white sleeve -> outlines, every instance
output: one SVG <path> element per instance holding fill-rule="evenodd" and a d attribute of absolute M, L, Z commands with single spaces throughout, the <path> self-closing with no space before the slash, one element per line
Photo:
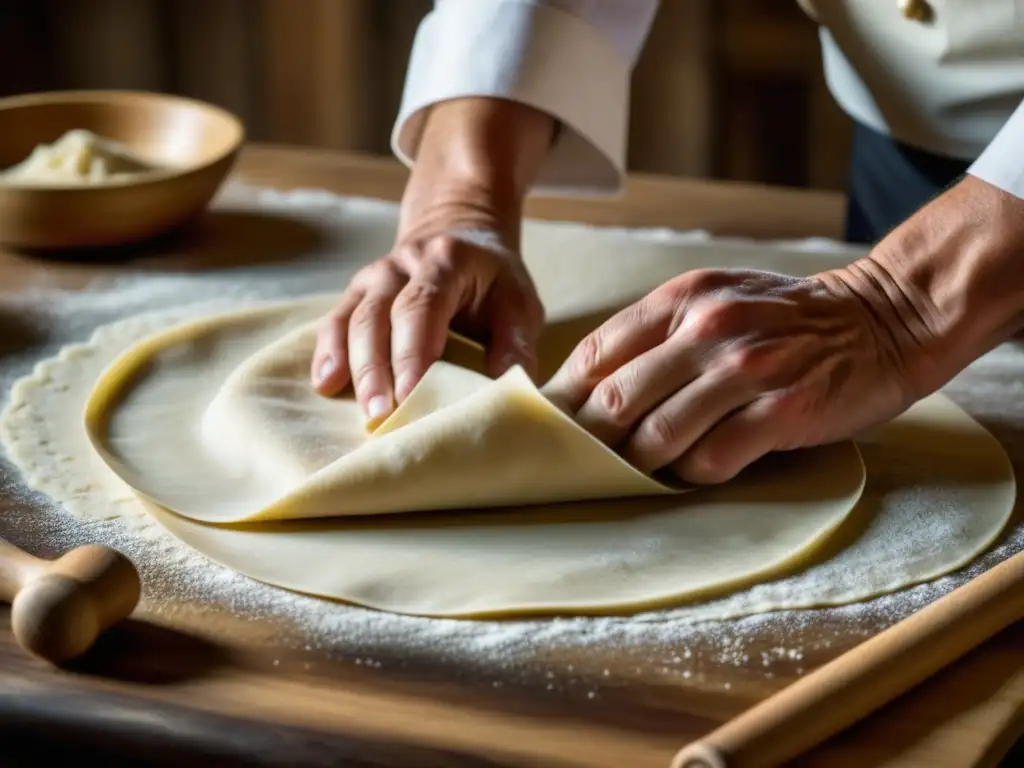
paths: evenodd
<path fill-rule="evenodd" d="M 487 96 L 515 101 L 548 113 L 561 123 L 561 131 L 541 169 L 533 191 L 549 194 L 609 194 L 618 191 L 625 169 L 631 73 L 657 10 L 658 0 L 436 0 L 433 11 L 420 23 L 412 50 L 400 110 L 390 140 L 395 155 L 409 167 L 414 162 L 427 110 L 434 104 L 458 97 Z"/>
<path fill-rule="evenodd" d="M 1022 102 L 982 153 L 967 170 L 969 174 L 994 185 L 1020 198 L 1024 198 L 1024 102 Z"/>

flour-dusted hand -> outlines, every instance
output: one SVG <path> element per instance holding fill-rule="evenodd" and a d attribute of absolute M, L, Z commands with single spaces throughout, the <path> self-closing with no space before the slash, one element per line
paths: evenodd
<path fill-rule="evenodd" d="M 919 395 L 920 351 L 929 347 L 926 325 L 903 323 L 888 294 L 865 295 L 855 283 L 869 285 L 871 281 L 846 279 L 838 272 L 801 279 L 758 271 L 698 270 L 677 277 L 618 314 L 582 341 L 547 387 L 549 395 L 575 413 L 578 422 L 645 472 L 669 467 L 684 480 L 701 484 L 725 481 L 766 453 L 832 442 L 905 410 Z"/>
<path fill-rule="evenodd" d="M 323 395 L 334 395 L 351 383 L 371 425 L 384 419 L 412 390 L 430 366 L 442 356 L 450 328 L 487 345 L 489 374 L 499 375 L 516 363 L 533 373 L 535 366 L 535 346 L 543 324 L 542 305 L 519 252 L 524 200 L 551 143 L 555 124 L 550 117 L 521 104 L 484 97 L 451 100 L 433 108 L 427 118 L 413 171 L 403 197 L 396 244 L 391 252 L 359 272 L 345 290 L 335 310 L 324 320 L 310 371 L 315 385 Z"/>

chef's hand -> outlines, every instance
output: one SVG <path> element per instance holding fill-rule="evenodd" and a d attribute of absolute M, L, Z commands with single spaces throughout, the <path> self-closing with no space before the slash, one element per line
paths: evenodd
<path fill-rule="evenodd" d="M 391 252 L 360 271 L 350 283 L 333 312 L 322 322 L 311 371 L 315 387 L 324 395 L 334 395 L 351 383 L 371 425 L 380 422 L 409 394 L 432 363 L 442 356 L 449 327 L 487 345 L 489 373 L 497 375 L 517 363 L 532 373 L 535 368 L 535 345 L 543 323 L 543 311 L 535 288 L 519 253 L 523 200 L 550 144 L 554 123 L 549 117 L 519 104 L 481 98 L 450 101 L 433 109 L 427 121 L 416 162 L 403 198 L 397 241 Z"/>
<path fill-rule="evenodd" d="M 844 268 L 801 279 L 754 271 L 699 270 L 674 278 L 616 316 L 583 340 L 545 388 L 549 397 L 576 415 L 577 421 L 643 471 L 669 468 L 685 481 L 702 484 L 726 481 L 766 453 L 835 442 L 898 415 L 915 401 L 940 387 L 965 366 L 1021 326 L 1024 313 L 1024 272 L 1018 263 L 1024 240 L 1024 202 L 971 177 L 915 215 L 865 257 Z"/>

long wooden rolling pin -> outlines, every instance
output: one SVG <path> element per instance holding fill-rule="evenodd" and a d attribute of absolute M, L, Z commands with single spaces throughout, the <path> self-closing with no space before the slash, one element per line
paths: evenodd
<path fill-rule="evenodd" d="M 13 632 L 20 646 L 34 655 L 55 663 L 71 660 L 87 651 L 103 631 L 130 615 L 140 599 L 141 585 L 138 573 L 127 557 L 108 547 L 99 545 L 81 546 L 52 561 L 36 558 L 0 539 L 0 599 L 11 603 L 11 620 Z"/>
<path fill-rule="evenodd" d="M 803 753 L 841 731 L 918 684 L 1024 616 L 1024 552 L 1021 552 L 844 654 L 721 726 L 705 737 L 679 751 L 672 763 L 673 768 L 773 768 Z"/>

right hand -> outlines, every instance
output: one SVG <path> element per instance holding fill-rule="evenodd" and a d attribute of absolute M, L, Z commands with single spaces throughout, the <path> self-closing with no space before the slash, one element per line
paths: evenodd
<path fill-rule="evenodd" d="M 371 426 L 381 421 L 409 394 L 432 363 L 443 355 L 449 327 L 486 345 L 488 372 L 495 377 L 519 363 L 532 375 L 535 370 L 535 347 L 543 322 L 543 310 L 532 281 L 519 254 L 503 247 L 496 235 L 480 238 L 479 231 L 442 227 L 437 232 L 401 240 L 389 254 L 361 270 L 348 286 L 335 310 L 326 317 L 320 330 L 312 365 L 314 383 L 320 393 L 331 397 L 351 383 Z"/>

